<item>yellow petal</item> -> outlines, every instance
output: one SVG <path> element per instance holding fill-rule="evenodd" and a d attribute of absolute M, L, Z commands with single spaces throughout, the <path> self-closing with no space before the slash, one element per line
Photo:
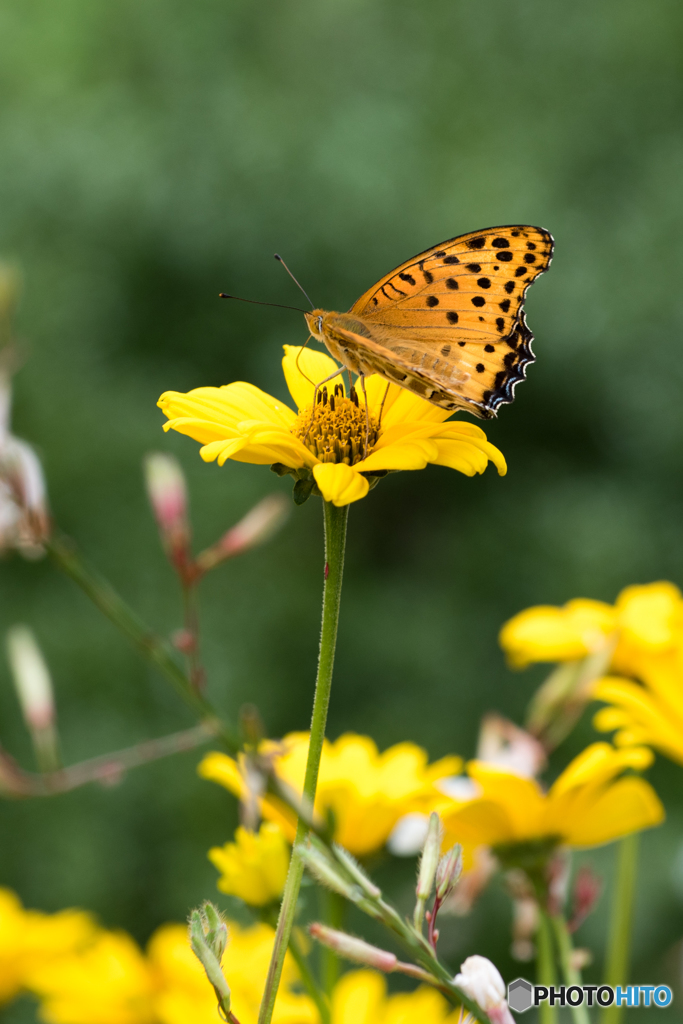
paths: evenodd
<path fill-rule="evenodd" d="M 337 363 L 327 354 L 305 347 L 283 345 L 285 353 L 282 362 L 283 370 L 288 388 L 297 408 L 301 410 L 311 405 L 314 397 L 315 387 L 332 374 L 337 367 Z M 336 384 L 341 384 L 344 388 L 344 380 L 340 371 L 339 375 L 328 382 L 327 388 L 333 390 Z"/>
<path fill-rule="evenodd" d="M 621 592 L 616 603 L 621 628 L 626 635 L 626 639 L 652 649 L 661 649 L 667 647 L 674 641 L 682 607 L 681 592 L 674 584 L 664 581 L 643 586 L 630 586 Z"/>
<path fill-rule="evenodd" d="M 355 468 L 342 464 L 323 464 L 319 463 L 313 467 L 313 473 L 317 484 L 325 501 L 329 501 L 339 507 L 346 505 L 365 497 L 369 490 L 369 482 Z"/>
<path fill-rule="evenodd" d="M 367 394 L 369 412 L 378 420 L 381 411 L 381 426 L 384 427 L 389 411 L 399 396 L 404 390 L 394 383 L 390 383 L 376 373 L 365 377 L 365 390 Z M 358 394 L 360 403 L 364 405 L 364 398 L 360 378 L 356 378 L 355 387 Z"/>
<path fill-rule="evenodd" d="M 386 993 L 386 983 L 383 976 L 373 971 L 363 970 L 350 972 L 342 976 L 335 986 L 332 999 L 332 1018 L 335 1024 L 377 1024 L 382 1018 L 381 1012 Z"/>
<path fill-rule="evenodd" d="M 575 846 L 594 846 L 609 842 L 635 832 L 658 825 L 665 819 L 664 809 L 654 790 L 645 780 L 634 777 L 626 777 L 610 785 L 597 799 L 593 798 L 583 806 L 576 805 L 572 814 L 568 818 L 563 814 L 562 829 L 567 842 Z"/>
<path fill-rule="evenodd" d="M 376 470 L 415 470 L 424 469 L 429 462 L 434 461 L 438 454 L 438 448 L 435 442 L 429 439 L 413 439 L 402 442 L 376 448 L 367 458 L 356 464 L 355 469 L 364 472 L 370 472 Z"/>
<path fill-rule="evenodd" d="M 603 644 L 614 628 L 615 621 L 614 610 L 601 602 L 576 599 L 562 608 L 541 605 L 527 609 L 517 614 L 504 625 L 499 636 L 499 641 L 513 666 L 524 667 L 533 662 L 579 660 Z"/>
<path fill-rule="evenodd" d="M 288 429 L 294 424 L 296 416 L 286 405 L 253 385 L 245 382 L 234 382 L 219 388 L 206 387 L 195 389 L 186 394 L 170 391 L 163 394 L 157 403 L 168 418 L 187 417 L 212 423 L 219 423 L 235 429 L 240 422 L 246 419 L 258 420 Z"/>
<path fill-rule="evenodd" d="M 604 784 L 627 768 L 631 768 L 641 771 L 650 766 L 655 758 L 647 747 L 635 747 L 628 750 L 617 750 L 606 742 L 598 742 L 590 745 L 575 758 L 560 775 L 550 789 L 549 797 L 555 797 L 577 787 L 589 785 L 593 787 Z"/>
<path fill-rule="evenodd" d="M 402 422 L 415 423 L 443 423 L 452 413 L 437 406 L 421 398 L 404 388 L 399 388 L 396 397 L 388 411 L 385 407 L 382 418 L 382 427 L 388 428 Z"/>

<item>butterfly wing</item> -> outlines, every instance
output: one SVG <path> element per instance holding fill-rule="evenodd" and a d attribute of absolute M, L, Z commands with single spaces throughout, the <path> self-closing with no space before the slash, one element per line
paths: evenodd
<path fill-rule="evenodd" d="M 523 224 L 476 231 L 437 245 L 402 264 L 369 289 L 348 312 L 364 321 L 404 368 L 408 364 L 441 389 L 450 392 L 449 380 L 460 379 L 456 402 L 483 417 L 494 415 L 499 406 L 513 400 L 515 385 L 524 378 L 526 366 L 534 360 L 531 343 L 533 337 L 525 323 L 523 305 L 528 286 L 549 267 L 553 250 L 553 237 L 544 229 Z"/>
<path fill-rule="evenodd" d="M 532 338 L 521 313 L 514 331 L 508 336 L 506 353 L 503 357 L 503 369 L 499 369 L 499 354 L 482 351 L 482 346 L 470 346 L 468 351 L 447 342 L 434 350 L 433 342 L 425 343 L 411 337 L 399 337 L 384 329 L 348 314 L 327 314 L 323 339 L 334 357 L 355 372 L 367 375 L 376 373 L 450 412 L 462 408 L 481 418 L 492 418 L 500 404 L 512 401 L 515 385 L 524 378 L 526 365 L 533 360 L 530 345 Z"/>

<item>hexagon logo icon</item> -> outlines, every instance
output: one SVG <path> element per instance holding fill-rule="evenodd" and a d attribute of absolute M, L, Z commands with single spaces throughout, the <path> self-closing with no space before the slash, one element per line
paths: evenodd
<path fill-rule="evenodd" d="M 508 985 L 508 1004 L 511 1009 L 518 1013 L 524 1012 L 531 1008 L 533 1003 L 533 988 L 530 982 L 522 978 L 518 978 Z"/>

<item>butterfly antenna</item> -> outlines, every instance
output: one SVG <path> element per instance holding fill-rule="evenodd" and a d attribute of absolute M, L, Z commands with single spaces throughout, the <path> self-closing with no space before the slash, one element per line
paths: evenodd
<path fill-rule="evenodd" d="M 281 263 L 286 271 L 307 299 L 310 304 L 312 309 L 315 308 L 312 301 L 303 287 L 290 270 L 285 262 L 280 255 L 276 253 L 273 257 Z"/>
<path fill-rule="evenodd" d="M 275 303 L 256 300 L 252 300 L 224 293 L 219 293 L 219 298 L 232 299 L 249 303 L 289 309 L 304 313 L 309 312 L 296 307 Z"/>

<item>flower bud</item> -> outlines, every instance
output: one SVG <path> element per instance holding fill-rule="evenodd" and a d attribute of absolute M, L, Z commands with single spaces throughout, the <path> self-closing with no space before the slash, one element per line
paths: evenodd
<path fill-rule="evenodd" d="M 333 848 L 336 858 L 340 861 L 354 881 L 358 884 L 365 894 L 372 899 L 379 899 L 382 894 L 380 889 L 373 883 L 353 856 L 348 851 L 338 844 L 334 844 Z"/>
<path fill-rule="evenodd" d="M 343 958 L 389 974 L 396 969 L 398 961 L 394 954 L 374 946 L 360 939 L 343 932 L 338 931 L 319 923 L 314 923 L 309 926 L 309 931 L 312 937 Z"/>
<path fill-rule="evenodd" d="M 230 1013 L 231 993 L 221 967 L 221 961 L 227 943 L 228 931 L 217 909 L 208 901 L 200 908 L 192 911 L 189 923 L 189 936 L 191 948 L 202 964 L 209 980 L 213 987 L 220 1006 L 229 1021 L 235 1020 Z"/>
<path fill-rule="evenodd" d="M 513 1024 L 513 1019 L 507 1006 L 505 985 L 501 976 L 494 964 L 485 957 L 474 955 L 466 959 L 461 965 L 461 972 L 455 976 L 454 982 L 463 992 L 486 1012 L 494 1024 Z"/>
<path fill-rule="evenodd" d="M 208 571 L 226 559 L 233 557 L 265 542 L 283 525 L 289 514 L 289 503 L 283 495 L 276 493 L 267 496 L 255 506 L 233 527 L 224 534 L 218 542 L 201 553 L 196 560 L 201 571 Z"/>
<path fill-rule="evenodd" d="M 602 881 L 589 865 L 584 865 L 578 870 L 574 884 L 572 916 L 568 926 L 570 931 L 575 931 L 593 910 L 601 893 L 602 887 Z"/>
<path fill-rule="evenodd" d="M 425 911 L 426 903 L 431 894 L 439 859 L 442 834 L 441 822 L 437 813 L 431 812 L 427 832 L 419 867 L 416 889 L 416 901 L 413 919 L 415 928 L 421 932 Z"/>
<path fill-rule="evenodd" d="M 309 873 L 320 883 L 352 902 L 357 902 L 362 896 L 362 892 L 348 877 L 341 867 L 333 859 L 321 844 L 315 844 L 310 838 L 307 843 L 298 845 L 295 850 Z"/>
<path fill-rule="evenodd" d="M 460 917 L 465 916 L 470 913 L 474 904 L 488 884 L 498 868 L 498 861 L 487 846 L 483 846 L 476 849 L 474 853 L 474 865 L 462 877 L 442 908 L 441 912 Z"/>
<path fill-rule="evenodd" d="M 498 714 L 490 713 L 483 718 L 480 731 L 476 756 L 478 760 L 499 766 L 522 777 L 535 778 L 545 766 L 547 760 L 545 750 L 537 738 Z"/>
<path fill-rule="evenodd" d="M 39 766 L 43 770 L 51 771 L 57 768 L 59 763 L 55 725 L 56 715 L 51 677 L 48 668 L 32 632 L 26 626 L 18 625 L 9 628 L 6 639 L 7 652 L 16 692 L 18 697 L 25 723 L 30 731 Z"/>
<path fill-rule="evenodd" d="M 149 499 L 159 530 L 161 539 L 170 559 L 176 567 L 184 567 L 189 559 L 190 529 L 187 516 L 188 503 L 186 482 L 183 472 L 178 462 L 173 456 L 162 453 L 150 453 L 145 457 L 144 464 L 145 482 Z"/>
<path fill-rule="evenodd" d="M 463 858 L 461 845 L 457 842 L 449 851 L 440 858 L 437 866 L 435 879 L 436 889 L 436 897 L 440 904 L 448 897 L 457 884 L 462 873 Z"/>
<path fill-rule="evenodd" d="M 421 857 L 416 888 L 416 896 L 418 900 L 427 900 L 431 894 L 439 857 L 441 841 L 441 823 L 437 812 L 432 812 L 430 816 L 427 834 Z"/>
<path fill-rule="evenodd" d="M 41 463 L 31 446 L 8 431 L 10 392 L 8 380 L 0 372 L 0 550 L 15 548 L 28 559 L 43 555 L 42 545 L 49 535 L 49 517 L 47 508 L 46 487 Z"/>

